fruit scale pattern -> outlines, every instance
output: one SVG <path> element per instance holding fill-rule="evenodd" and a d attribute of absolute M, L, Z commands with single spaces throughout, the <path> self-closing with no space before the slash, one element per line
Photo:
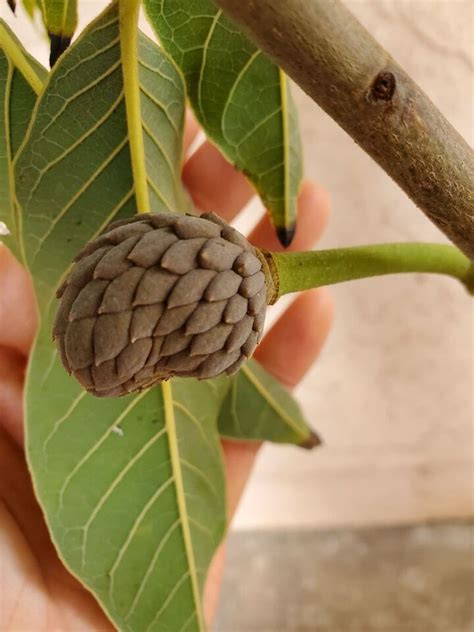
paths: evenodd
<path fill-rule="evenodd" d="M 80 252 L 69 275 L 57 292 L 60 302 L 53 329 L 53 336 L 57 343 L 64 366 L 88 392 L 101 397 L 115 397 L 138 391 L 175 376 L 205 379 L 223 374 L 232 375 L 252 355 L 262 335 L 267 303 L 265 275 L 257 252 L 241 234 L 212 212 L 199 216 L 168 214 L 142 214 L 112 224 Z"/>

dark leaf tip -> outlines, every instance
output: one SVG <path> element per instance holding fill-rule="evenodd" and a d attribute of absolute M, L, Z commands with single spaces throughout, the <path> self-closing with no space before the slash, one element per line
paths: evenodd
<path fill-rule="evenodd" d="M 16 12 L 16 1 L 14 0 L 7 0 L 7 3 L 11 10 L 15 15 Z"/>
<path fill-rule="evenodd" d="M 289 247 L 293 240 L 296 230 L 296 224 L 291 225 L 293 226 L 287 227 L 277 227 L 276 231 L 278 238 L 280 242 L 285 248 Z"/>
<path fill-rule="evenodd" d="M 55 64 L 58 59 L 64 52 L 69 46 L 71 41 L 71 37 L 67 36 L 57 35 L 52 33 L 48 33 L 50 40 L 50 54 L 49 61 L 51 69 Z"/>
<path fill-rule="evenodd" d="M 300 447 L 307 450 L 311 450 L 317 447 L 322 445 L 322 443 L 323 443 L 321 439 L 315 432 L 311 431 L 310 435 L 307 440 L 306 439 L 303 443 L 299 444 L 299 448 Z"/>

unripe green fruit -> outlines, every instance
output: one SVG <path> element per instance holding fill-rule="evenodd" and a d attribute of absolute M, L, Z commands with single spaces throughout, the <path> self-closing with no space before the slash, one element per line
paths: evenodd
<path fill-rule="evenodd" d="M 78 256 L 68 277 L 56 295 L 61 299 L 53 330 L 65 368 L 78 379 L 85 389 L 97 396 L 114 397 L 138 391 L 174 376 L 205 378 L 234 373 L 253 353 L 262 335 L 266 309 L 266 281 L 261 262 L 255 250 L 241 234 L 211 212 L 200 217 L 169 214 L 144 214 L 110 225 L 103 234 L 90 242 Z"/>

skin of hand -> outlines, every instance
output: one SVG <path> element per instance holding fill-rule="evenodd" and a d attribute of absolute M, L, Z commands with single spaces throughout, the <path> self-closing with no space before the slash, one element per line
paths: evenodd
<path fill-rule="evenodd" d="M 27 273 L 4 246 L 0 246 L 0 628 L 1 632 L 106 631 L 114 629 L 93 598 L 63 566 L 51 542 L 42 513 L 35 498 L 23 450 L 24 435 L 22 405 L 23 385 L 27 359 L 33 342 L 37 324 L 36 305 L 31 281 Z M 298 297 L 265 336 L 254 357 L 290 390 L 298 383 L 317 356 L 326 338 L 333 316 L 333 308 L 330 296 L 325 289 L 308 292 Z M 255 193 L 243 176 L 233 169 L 209 142 L 204 142 L 186 162 L 183 172 L 183 179 L 198 209 L 202 211 L 217 211 L 227 220 L 232 220 Z M 304 183 L 300 194 L 298 228 L 290 250 L 309 249 L 320 236 L 326 224 L 329 206 L 326 194 L 314 184 Z M 229 517 L 233 515 L 248 479 L 260 446 L 256 443 L 222 441 L 228 488 Z M 204 607 L 207 620 L 211 622 L 217 606 L 224 563 L 224 544 L 216 554 L 210 570 L 204 596 Z M 273 250 L 281 249 L 269 221 L 265 217 L 249 236 L 253 244 Z M 185 145 L 189 147 L 198 131 L 196 123 L 188 116 Z"/>

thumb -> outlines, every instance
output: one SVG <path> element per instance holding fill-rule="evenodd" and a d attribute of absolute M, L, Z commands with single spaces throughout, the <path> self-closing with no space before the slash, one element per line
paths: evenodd
<path fill-rule="evenodd" d="M 29 275 L 25 269 L 5 246 L 0 244 L 0 347 L 4 347 L 17 352 L 26 357 L 29 353 L 35 334 L 37 323 L 36 305 L 32 282 Z"/>

